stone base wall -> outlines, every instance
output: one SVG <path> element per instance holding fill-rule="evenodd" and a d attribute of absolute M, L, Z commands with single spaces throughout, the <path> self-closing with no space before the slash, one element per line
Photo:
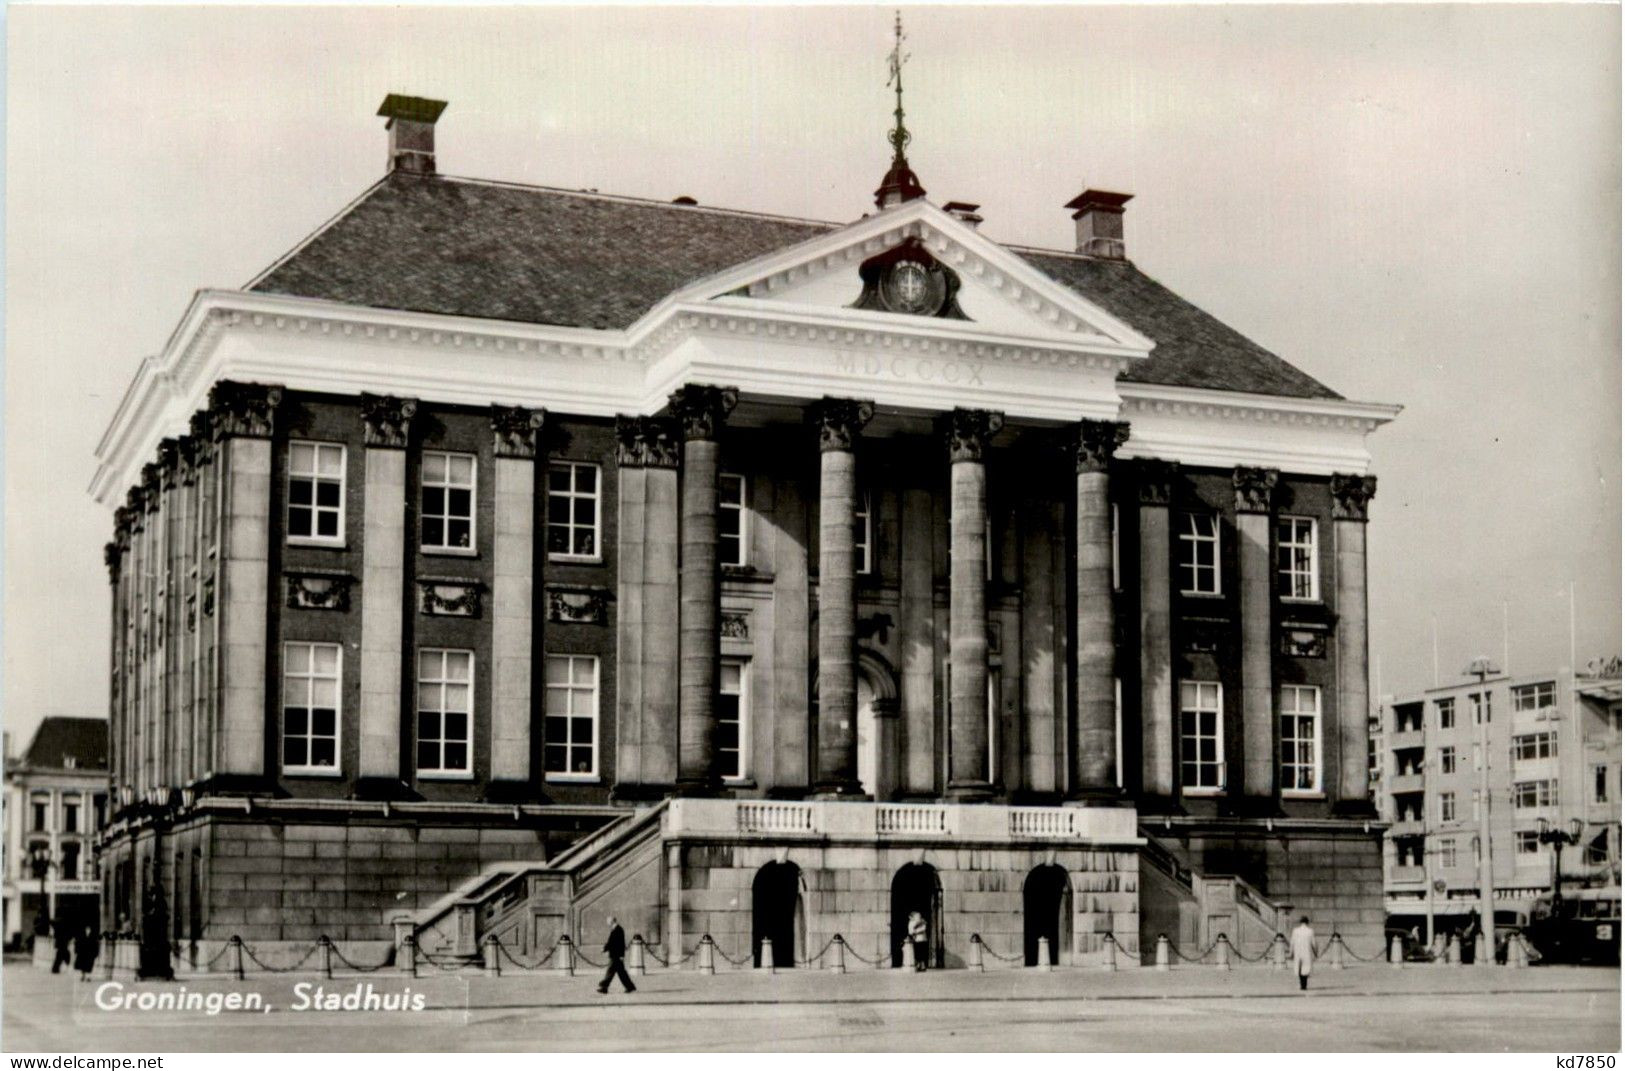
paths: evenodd
<path fill-rule="evenodd" d="M 688 949 L 708 932 L 724 955 L 734 960 L 752 955 L 754 884 L 762 866 L 790 862 L 798 868 L 805 933 L 798 960 L 822 950 L 837 932 L 860 961 L 848 963 L 856 969 L 866 961 L 892 962 L 893 883 L 906 865 L 923 863 L 934 869 L 940 893 L 940 953 L 944 967 L 963 967 L 973 959 L 971 935 L 979 935 L 989 953 L 983 962 L 997 967 L 997 957 L 1024 956 L 1026 883 L 1036 867 L 1054 865 L 1064 869 L 1070 906 L 1059 962 L 1081 965 L 1101 962 L 1106 932 L 1112 933 L 1127 956 L 1137 956 L 1139 895 L 1138 856 L 1136 849 L 964 847 L 942 845 L 824 846 L 683 843 L 668 850 L 668 867 L 678 866 L 681 894 L 668 925 Z"/>

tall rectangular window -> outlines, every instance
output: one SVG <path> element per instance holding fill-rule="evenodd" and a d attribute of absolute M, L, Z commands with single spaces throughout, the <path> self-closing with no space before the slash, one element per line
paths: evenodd
<path fill-rule="evenodd" d="M 1222 791 L 1225 782 L 1222 743 L 1222 686 L 1216 682 L 1185 681 L 1180 686 L 1181 783 L 1184 789 L 1194 794 Z"/>
<path fill-rule="evenodd" d="M 1439 729 L 1449 729 L 1455 727 L 1455 706 L 1453 698 L 1444 698 L 1436 701 Z"/>
<path fill-rule="evenodd" d="M 746 564 L 747 541 L 746 520 L 746 479 L 741 475 L 722 474 L 719 479 L 718 544 L 718 565 L 742 566 Z"/>
<path fill-rule="evenodd" d="M 1538 854 L 1541 850 L 1538 831 L 1530 830 L 1520 830 L 1515 832 L 1517 853 L 1521 855 L 1529 855 Z"/>
<path fill-rule="evenodd" d="M 1556 801 L 1555 781 L 1550 780 L 1538 780 L 1534 781 L 1516 782 L 1513 787 L 1513 801 L 1515 809 L 1529 809 L 1553 806 Z"/>
<path fill-rule="evenodd" d="M 77 842 L 64 842 L 60 849 L 60 876 L 62 880 L 69 881 L 79 880 L 79 859 L 81 847 Z"/>
<path fill-rule="evenodd" d="M 1178 578 L 1182 594 L 1217 595 L 1221 593 L 1219 562 L 1219 520 L 1215 513 L 1183 513 L 1178 536 L 1179 555 L 1178 562 Z"/>
<path fill-rule="evenodd" d="M 344 499 L 345 451 L 344 445 L 293 440 L 289 444 L 288 464 L 287 535 L 290 541 L 338 543 L 344 535 L 343 503 Z"/>
<path fill-rule="evenodd" d="M 338 773 L 341 647 L 337 644 L 290 642 L 284 645 L 283 690 L 282 764 L 285 772 Z"/>
<path fill-rule="evenodd" d="M 595 463 L 549 462 L 548 521 L 547 544 L 550 558 L 565 560 L 597 560 L 600 556 L 600 469 Z"/>
<path fill-rule="evenodd" d="M 747 684 L 746 663 L 740 660 L 724 659 L 720 667 L 719 690 L 715 744 L 717 769 L 720 776 L 726 779 L 741 779 L 747 776 Z"/>
<path fill-rule="evenodd" d="M 1441 823 L 1448 823 L 1456 820 L 1456 797 L 1454 792 L 1444 792 L 1439 795 L 1439 819 Z"/>
<path fill-rule="evenodd" d="M 1454 839 L 1443 839 L 1440 844 L 1440 861 L 1443 868 L 1455 868 L 1458 864 L 1457 844 Z"/>
<path fill-rule="evenodd" d="M 868 575 L 872 572 L 873 560 L 873 535 L 871 497 L 867 491 L 858 493 L 854 506 L 854 564 L 857 575 Z"/>
<path fill-rule="evenodd" d="M 416 756 L 418 773 L 432 775 L 465 774 L 471 771 L 470 758 L 474 656 L 471 651 L 426 648 L 419 651 Z"/>
<path fill-rule="evenodd" d="M 1513 738 L 1513 756 L 1517 761 L 1531 761 L 1551 757 L 1555 750 L 1555 734 L 1547 732 L 1529 734 L 1520 734 Z"/>
<path fill-rule="evenodd" d="M 1608 783 L 1608 766 L 1603 764 L 1593 766 L 1594 776 L 1594 790 L 1593 799 L 1595 803 L 1607 803 L 1609 798 Z"/>
<path fill-rule="evenodd" d="M 548 655 L 545 661 L 545 725 L 544 770 L 551 779 L 592 778 L 597 776 L 597 730 L 599 699 L 599 665 L 597 657 L 576 655 Z"/>
<path fill-rule="evenodd" d="M 1532 711 L 1549 708 L 1555 705 L 1555 682 L 1544 682 L 1535 684 L 1516 686 L 1511 689 L 1512 706 L 1515 712 Z"/>
<path fill-rule="evenodd" d="M 1474 719 L 1474 724 L 1484 724 L 1492 721 L 1492 693 L 1472 693 L 1468 698 L 1473 709 Z"/>
<path fill-rule="evenodd" d="M 1279 590 L 1282 597 L 1295 600 L 1314 601 L 1319 599 L 1316 521 L 1312 518 L 1285 516 L 1277 520 L 1277 547 Z"/>
<path fill-rule="evenodd" d="M 1285 685 L 1280 690 L 1281 787 L 1284 793 L 1316 793 L 1320 791 L 1320 689 L 1312 686 Z"/>
<path fill-rule="evenodd" d="M 1452 746 L 1439 748 L 1439 766 L 1441 774 L 1452 774 L 1456 772 L 1456 749 Z"/>
<path fill-rule="evenodd" d="M 48 800 L 37 798 L 32 801 L 32 829 L 37 832 L 43 832 L 48 831 L 48 825 L 49 805 Z"/>
<path fill-rule="evenodd" d="M 420 527 L 422 548 L 427 550 L 472 549 L 474 545 L 474 512 L 476 459 L 473 455 L 432 451 L 426 451 L 422 458 Z"/>
<path fill-rule="evenodd" d="M 79 804 L 75 802 L 64 802 L 63 809 L 63 833 L 79 833 Z"/>

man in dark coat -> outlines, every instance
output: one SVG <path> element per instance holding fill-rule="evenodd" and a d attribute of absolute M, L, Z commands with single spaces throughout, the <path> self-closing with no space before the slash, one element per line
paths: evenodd
<path fill-rule="evenodd" d="M 55 952 L 51 972 L 55 974 L 60 972 L 60 967 L 71 964 L 72 931 L 66 923 L 60 919 L 55 922 Z"/>
<path fill-rule="evenodd" d="M 635 992 L 636 988 L 629 977 L 624 964 L 626 941 L 624 932 L 614 916 L 608 918 L 610 932 L 603 948 L 608 957 L 608 965 L 604 976 L 596 990 L 601 994 L 607 994 L 612 979 L 618 977 L 627 993 Z"/>
<path fill-rule="evenodd" d="M 80 973 L 82 980 L 90 980 L 99 949 L 99 943 L 92 927 L 87 924 L 83 930 L 75 939 L 75 967 Z"/>

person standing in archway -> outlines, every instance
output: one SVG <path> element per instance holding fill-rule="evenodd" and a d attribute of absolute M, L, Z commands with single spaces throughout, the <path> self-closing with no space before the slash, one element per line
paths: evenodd
<path fill-rule="evenodd" d="M 926 970 L 929 955 L 928 926 L 922 914 L 917 911 L 911 911 L 908 918 L 907 929 L 908 939 L 913 943 L 915 968 L 916 972 Z"/>
<path fill-rule="evenodd" d="M 1290 943 L 1293 962 L 1300 985 L 1300 990 L 1306 990 L 1315 956 L 1315 935 L 1307 916 L 1302 916 L 1291 934 Z"/>

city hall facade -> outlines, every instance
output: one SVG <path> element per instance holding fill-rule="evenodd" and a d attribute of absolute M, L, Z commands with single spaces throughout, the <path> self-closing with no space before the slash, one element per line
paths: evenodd
<path fill-rule="evenodd" d="M 807 961 L 839 933 L 859 957 L 895 962 L 908 913 L 926 915 L 937 964 L 968 962 L 974 934 L 993 952 L 1082 964 L 1153 940 L 1262 942 L 1291 911 L 1372 948 L 1382 939 L 1381 837 L 1368 786 L 1365 522 L 1374 488 L 1365 441 L 1396 409 L 1346 400 L 1140 273 L 1123 248 L 1124 195 L 1089 189 L 1068 205 L 1077 241 L 1065 251 L 1002 246 L 981 232 L 974 204 L 930 202 L 899 148 L 869 215 L 844 225 L 439 175 L 432 140 L 443 103 L 390 96 L 388 175 L 244 289 L 199 291 L 163 352 L 144 361 L 102 442 L 93 493 L 112 508 L 112 812 L 99 852 L 107 928 L 165 926 L 182 961 L 206 964 L 230 936 L 294 956 L 324 935 L 360 956 L 412 936 L 426 953 L 470 958 L 490 934 L 521 956 L 541 954 L 563 934 L 594 949 L 609 913 L 670 959 L 709 935 L 729 958 L 752 956 L 768 936 L 781 963 Z"/>

